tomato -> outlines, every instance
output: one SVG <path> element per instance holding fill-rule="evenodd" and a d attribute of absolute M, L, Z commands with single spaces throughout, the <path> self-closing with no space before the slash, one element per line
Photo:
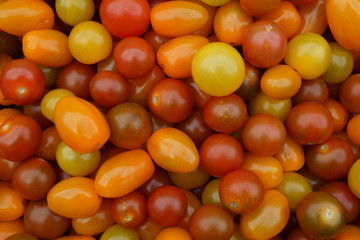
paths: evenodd
<path fill-rule="evenodd" d="M 8 160 L 4 158 L 0 157 L 0 180 L 3 181 L 12 181 L 13 175 L 16 168 L 19 163 L 20 162 L 16 162 Z"/>
<path fill-rule="evenodd" d="M 99 209 L 102 199 L 98 194 L 95 189 L 95 185 L 93 180 L 85 177 L 71 177 L 61 181 L 52 187 L 47 196 L 47 201 L 49 209 L 55 213 L 66 217 L 71 218 L 88 217 L 94 214 Z M 85 201 L 88 204 L 84 204 Z"/>
<path fill-rule="evenodd" d="M 331 135 L 333 131 L 333 121 L 331 115 L 327 109 L 322 104 L 315 102 L 303 102 L 293 107 L 289 114 L 286 124 L 287 130 L 289 135 L 297 142 L 301 144 L 320 144 L 325 142 Z"/>
<path fill-rule="evenodd" d="M 212 176 L 217 177 L 221 177 L 230 172 L 237 169 L 242 165 L 243 161 L 243 151 L 242 147 L 235 137 L 225 134 L 221 133 L 217 133 L 210 136 L 203 142 L 199 151 L 200 157 L 200 165 Z"/>
<path fill-rule="evenodd" d="M 150 7 L 148 1 L 144 0 L 106 0 L 101 2 L 99 12 L 101 21 L 104 26 L 111 35 L 120 38 L 124 38 L 132 36 L 139 36 L 143 34 L 147 29 L 150 23 Z"/>
<path fill-rule="evenodd" d="M 95 178 L 95 188 L 99 195 L 109 198 L 114 198 L 123 196 L 131 192 L 146 182 L 153 175 L 155 168 L 153 163 L 148 153 L 140 149 L 136 149 L 127 151 L 117 154 L 109 159 L 100 166 Z"/>
<path fill-rule="evenodd" d="M 67 235 L 69 236 L 65 236 L 54 239 L 55 240 L 95 240 L 95 238 L 91 236 L 87 236 L 71 235 Z"/>
<path fill-rule="evenodd" d="M 11 221 L 15 220 L 19 218 L 23 215 L 25 208 L 25 199 L 13 188 L 9 182 L 0 181 L 0 200 L 2 203 L 0 207 L 0 221 Z"/>
<path fill-rule="evenodd" d="M 185 215 L 187 208 L 188 201 L 186 196 L 184 192 L 180 189 L 174 186 L 170 185 L 166 185 L 158 188 L 153 191 L 150 195 L 147 201 L 147 208 L 149 216 L 161 225 L 166 227 L 175 225 L 180 222 L 180 221 Z"/>
<path fill-rule="evenodd" d="M 360 6 L 359 2 L 355 0 L 348 0 L 342 1 L 334 0 L 330 0 L 325 2 L 326 11 L 326 15 L 329 27 L 334 37 L 339 44 L 343 47 L 347 49 L 352 50 L 360 47 L 357 40 L 360 35 L 360 30 L 356 27 L 359 22 L 360 24 L 360 17 L 357 10 Z"/>
<path fill-rule="evenodd" d="M 26 58 L 43 65 L 51 67 L 62 67 L 68 64 L 73 60 L 73 56 L 70 52 L 68 42 L 68 36 L 61 32 L 56 30 L 50 29 L 44 29 L 40 30 L 29 31 L 25 34 L 22 39 L 22 46 L 23 52 Z"/>
<path fill-rule="evenodd" d="M 204 240 L 209 239 L 218 240 L 229 239 L 234 231 L 234 224 L 233 220 L 231 216 L 224 208 L 214 205 L 208 204 L 210 205 L 204 205 L 198 208 L 193 214 L 190 220 L 189 232 L 190 232 L 192 237 L 196 240 Z"/>
<path fill-rule="evenodd" d="M 304 166 L 305 162 L 305 156 L 304 151 L 301 144 L 300 144 L 295 141 L 288 135 L 287 136 L 284 145 L 282 146 L 280 151 L 276 154 L 274 156 L 279 162 L 281 165 L 284 172 L 296 171 L 301 169 Z"/>
<path fill-rule="evenodd" d="M 244 124 L 246 120 L 247 116 L 247 109 L 245 104 L 241 97 L 233 93 L 226 96 L 217 97 L 213 96 L 207 101 L 203 109 L 203 114 L 204 120 L 209 127 L 216 131 L 223 133 L 232 133 L 240 129 Z"/>
<path fill-rule="evenodd" d="M 351 167 L 348 173 L 347 180 L 351 191 L 355 196 L 359 198 L 360 194 L 360 188 L 358 184 L 357 184 L 359 180 L 360 162 L 360 159 L 357 159 Z"/>
<path fill-rule="evenodd" d="M 300 34 L 309 32 L 314 33 L 321 35 L 323 34 L 328 26 L 328 25 L 325 8 L 325 0 L 310 0 L 314 3 L 298 6 L 298 12 L 300 16 L 301 22 L 300 26 L 296 33 L 293 35 L 295 36 Z"/>
<path fill-rule="evenodd" d="M 294 105 L 296 105 L 302 102 L 306 102 L 311 101 L 316 102 L 323 103 L 328 99 L 329 95 L 329 90 L 327 86 L 325 81 L 321 77 L 319 78 L 313 79 L 309 81 L 310 80 L 303 80 L 301 84 L 301 86 L 297 93 L 292 97 L 292 101 Z"/>
<path fill-rule="evenodd" d="M 278 6 L 278 7 L 266 13 L 259 17 L 259 20 L 269 20 L 274 22 L 279 25 L 282 29 L 287 38 L 289 38 L 294 35 L 294 34 L 299 28 L 301 23 L 301 19 L 297 9 L 291 1 L 281 1 Z"/>
<path fill-rule="evenodd" d="M 300 201 L 296 210 L 296 216 L 300 227 L 304 232 L 307 235 L 311 238 L 320 239 L 332 239 L 337 236 L 345 225 L 345 219 L 344 212 L 341 205 L 337 199 L 330 194 L 325 192 L 319 191 L 315 191 L 308 194 Z"/>
<path fill-rule="evenodd" d="M 38 1 L 19 0 L 15 1 L 8 1 L 1 3 L 0 8 L 0 29 L 10 34 L 18 36 L 22 36 L 26 33 L 32 30 L 45 29 L 49 29 L 53 27 L 54 23 L 54 13 L 51 7 L 44 1 Z"/>
<path fill-rule="evenodd" d="M 58 88 L 50 91 L 45 94 L 41 101 L 41 106 L 40 104 L 41 109 L 41 113 L 47 118 L 52 121 L 54 121 L 54 112 L 56 104 L 60 99 L 61 98 L 65 96 L 74 96 L 74 94 L 70 91 L 66 89 Z"/>
<path fill-rule="evenodd" d="M 360 228 L 357 226 L 349 224 L 347 224 L 340 232 L 336 237 L 334 240 L 354 240 L 359 238 L 360 236 Z"/>
<path fill-rule="evenodd" d="M 245 71 L 244 62 L 239 52 L 234 48 L 224 43 L 216 42 L 208 44 L 200 49 L 195 55 L 192 62 L 192 76 L 194 81 L 202 91 L 212 96 L 223 96 L 231 94 L 240 87 L 244 79 Z"/>
<path fill-rule="evenodd" d="M 147 216 L 147 209 L 146 198 L 139 191 L 133 191 L 128 194 L 124 196 L 117 198 L 113 199 L 111 206 L 111 215 L 117 224 L 126 228 L 135 228 L 140 226 L 146 220 Z"/>
<path fill-rule="evenodd" d="M 79 234 L 86 235 L 94 235 L 103 233 L 105 230 L 114 224 L 114 220 L 112 217 L 111 205 L 113 201 L 112 199 L 103 199 L 101 204 L 97 212 L 90 216 L 85 218 L 75 218 L 71 219 L 71 225 L 74 230 Z"/>
<path fill-rule="evenodd" d="M 0 127 L 0 156 L 1 156 L 8 160 L 15 161 L 22 161 L 32 156 L 35 152 L 40 142 L 41 138 L 42 131 L 38 123 L 32 118 L 28 116 L 18 114 L 20 115 L 15 115 L 7 119 Z"/>
<path fill-rule="evenodd" d="M 153 126 L 149 112 L 143 107 L 135 103 L 123 103 L 115 106 L 108 111 L 106 115 L 106 118 L 110 127 L 110 142 L 116 146 L 121 148 L 128 149 L 133 149 L 138 148 L 144 145 L 149 138 L 152 133 Z"/>
<path fill-rule="evenodd" d="M 26 233 L 17 233 L 5 239 L 8 240 L 38 240 L 38 238 L 37 238 L 33 235 Z"/>
<path fill-rule="evenodd" d="M 198 188 L 204 185 L 209 180 L 210 176 L 210 175 L 203 167 L 199 166 L 198 168 L 191 172 L 187 173 L 180 173 L 168 172 L 169 177 L 171 181 L 171 183 L 180 188 L 185 189 L 193 189 Z"/>
<path fill-rule="evenodd" d="M 2 43 L 0 46 L 0 52 L 1 54 L 5 54 L 11 57 L 15 57 L 18 56 L 21 44 L 20 40 L 15 36 L 11 34 L 9 34 L 5 32 L 0 32 L 0 38 Z"/>
<path fill-rule="evenodd" d="M 340 89 L 339 95 L 340 97 L 340 101 L 345 108 L 350 112 L 356 113 L 356 114 L 360 113 L 360 108 L 357 103 L 358 99 L 360 99 L 360 95 L 357 90 L 360 86 L 360 74 L 353 74 L 343 82 L 342 83 Z"/>
<path fill-rule="evenodd" d="M 261 90 L 267 95 L 276 99 L 285 99 L 293 97 L 297 93 L 301 86 L 301 78 L 299 74 L 292 68 L 286 65 L 279 64 L 268 69 L 264 72 L 261 78 L 260 83 Z"/>
<path fill-rule="evenodd" d="M 289 219 L 290 215 L 290 211 L 289 204 L 285 196 L 276 190 L 269 190 L 265 192 L 264 199 L 258 207 L 249 213 L 242 216 L 239 223 L 240 228 L 240 232 L 248 239 L 269 239 L 276 236 L 278 234 L 284 229 Z"/>
<path fill-rule="evenodd" d="M 264 193 L 265 191 L 264 186 L 260 179 L 256 174 L 251 171 L 242 169 L 238 169 L 230 172 L 225 175 L 221 180 L 219 186 L 219 196 L 221 201 L 226 208 L 237 214 L 245 214 L 251 212 L 259 206 L 264 199 Z"/>
<path fill-rule="evenodd" d="M 20 105 L 25 105 L 34 103 L 40 100 L 44 93 L 45 89 L 45 79 L 40 67 L 33 62 L 29 60 L 25 59 L 16 59 L 7 63 L 2 70 L 0 78 L 1 84 L 0 86 L 3 96 L 9 100 L 13 103 Z"/>
<path fill-rule="evenodd" d="M 100 238 L 100 240 L 122 239 L 125 240 L 140 240 L 139 236 L 135 230 L 122 227 L 122 226 L 115 224 L 106 229 L 102 234 Z"/>
<path fill-rule="evenodd" d="M 284 143 L 286 139 L 286 130 L 283 122 L 279 119 L 269 114 L 257 114 L 248 118 L 243 127 L 241 135 L 242 142 L 247 150 L 251 153 L 258 156 L 269 156 L 280 152 L 281 148 Z"/>
<path fill-rule="evenodd" d="M 159 233 L 159 234 L 156 239 L 159 240 L 171 240 L 169 239 L 178 240 L 192 240 L 192 238 L 189 232 L 182 228 L 178 227 L 169 227 L 164 229 Z"/>
<path fill-rule="evenodd" d="M 265 20 L 258 20 L 250 25 L 247 29 L 244 35 L 243 40 L 242 47 L 244 55 L 247 61 L 256 67 L 263 68 L 268 68 L 274 66 L 278 64 L 282 61 L 285 56 L 287 47 L 287 40 L 286 36 L 281 28 L 275 23 L 271 21 Z"/>
<path fill-rule="evenodd" d="M 182 190 L 186 196 L 188 201 L 187 208 L 185 215 L 182 219 L 176 226 L 181 227 L 188 230 L 189 229 L 190 219 L 195 211 L 200 207 L 202 206 L 202 205 L 197 195 L 189 190 L 183 189 Z"/>
<path fill-rule="evenodd" d="M 261 76 L 260 73 L 260 69 L 257 68 L 253 66 L 246 61 L 245 62 L 245 76 L 242 85 L 234 92 L 238 95 L 245 101 L 247 101 L 254 97 L 258 91 L 260 87 L 260 80 Z"/>
<path fill-rule="evenodd" d="M 18 233 L 26 233 L 26 228 L 25 230 L 24 224 L 22 219 L 17 219 L 19 220 L 10 221 L 0 222 L 0 237 L 4 239 Z"/>
<path fill-rule="evenodd" d="M 54 112 L 54 122 L 60 137 L 70 148 L 80 153 L 85 153 L 100 149 L 110 137 L 110 128 L 105 118 L 99 110 L 94 105 L 87 101 L 74 96 L 64 96 L 56 104 Z"/>
<path fill-rule="evenodd" d="M 345 216 L 345 220 L 347 224 L 351 222 L 357 218 L 360 212 L 360 202 L 359 200 L 351 191 L 348 184 L 344 182 L 340 181 L 334 181 L 326 184 L 321 187 L 320 190 L 331 194 L 339 201 L 343 208 Z"/>
<path fill-rule="evenodd" d="M 76 25 L 71 31 L 68 38 L 70 52 L 76 60 L 82 63 L 87 64 L 93 64 L 98 62 L 106 58 L 111 52 L 113 44 L 111 36 L 104 26 L 97 22 L 93 21 L 85 21 Z"/>
<path fill-rule="evenodd" d="M 113 54 L 116 68 L 123 77 L 130 78 L 138 78 L 143 77 L 148 74 L 153 67 L 155 63 L 155 55 L 153 50 L 151 46 L 147 41 L 142 38 L 138 37 L 127 37 L 118 42 L 115 46 Z"/>
<path fill-rule="evenodd" d="M 300 228 L 301 227 L 295 227 L 295 228 L 291 230 L 289 234 L 287 236 L 286 240 L 313 240 L 307 236 Z"/>
<path fill-rule="evenodd" d="M 253 21 L 252 17 L 246 14 L 240 5 L 240 1 L 229 1 L 229 2 L 221 6 L 217 11 L 215 15 L 214 22 L 214 31 L 219 40 L 220 41 L 229 44 L 233 46 L 238 46 L 242 44 L 245 31 Z"/>
<path fill-rule="evenodd" d="M 331 137 L 323 143 L 318 145 L 311 146 L 305 150 L 306 166 L 313 174 L 322 179 L 329 181 L 339 180 L 347 176 L 347 174 L 354 161 L 354 156 L 350 144 L 346 142 L 346 141 L 336 137 Z"/>
<path fill-rule="evenodd" d="M 19 115 L 23 113 L 19 110 L 15 108 L 9 107 L 8 108 L 4 108 L 0 110 L 0 126 L 7 120 L 11 117 L 15 115 Z"/>
<path fill-rule="evenodd" d="M 156 165 L 155 167 L 155 171 L 154 173 L 149 180 L 148 180 L 138 188 L 136 189 L 141 193 L 142 193 L 147 199 L 151 192 L 152 192 L 156 189 L 161 186 L 167 185 L 171 185 L 172 183 L 170 179 L 169 174 L 168 172 L 161 168 Z"/>
<path fill-rule="evenodd" d="M 187 35 L 174 38 L 170 40 L 165 43 L 158 49 L 157 54 L 157 61 L 160 67 L 163 68 L 164 73 L 171 78 L 182 78 L 191 77 L 191 66 L 192 60 L 197 51 L 204 46 L 209 43 L 209 40 L 205 37 L 194 35 Z"/>
<path fill-rule="evenodd" d="M 204 186 L 201 196 L 201 199 L 202 205 L 210 204 L 217 205 L 223 207 L 225 207 L 220 198 L 218 188 L 219 190 L 219 185 L 221 181 L 221 178 L 216 178 L 211 180 Z"/>
<path fill-rule="evenodd" d="M 281 183 L 275 188 L 277 190 L 284 195 L 287 199 L 289 203 L 290 211 L 295 212 L 297 207 L 299 203 L 305 196 L 311 192 L 312 192 L 312 188 L 310 184 L 305 177 L 300 174 L 296 172 L 287 172 L 283 174 L 283 179 Z"/>
<path fill-rule="evenodd" d="M 278 7 L 281 1 L 279 0 L 261 0 L 257 1 L 247 0 L 242 0 L 241 2 L 241 6 L 244 10 L 246 12 L 250 15 L 253 16 L 260 16 Z"/>
<path fill-rule="evenodd" d="M 241 166 L 241 169 L 252 171 L 254 173 L 258 176 L 264 186 L 265 190 L 268 190 L 276 187 L 282 182 L 283 178 L 283 170 L 280 164 L 276 158 L 269 156 L 262 157 L 256 156 L 249 153 L 245 153 L 243 162 Z"/>
<path fill-rule="evenodd" d="M 207 10 L 202 6 L 198 4 L 192 2 L 186 1 L 169 1 L 165 2 L 161 2 L 151 9 L 150 19 L 153 30 L 157 33 L 162 36 L 169 37 L 176 37 L 185 35 L 190 34 L 198 30 L 203 27 L 206 23 L 209 17 Z"/>
<path fill-rule="evenodd" d="M 204 7 L 208 13 L 209 16 L 207 22 L 199 29 L 193 32 L 192 34 L 201 36 L 208 37 L 213 33 L 213 24 L 216 12 L 217 12 L 217 7 L 206 4 L 204 1 L 200 0 L 186 0 L 200 5 Z"/>
<path fill-rule="evenodd" d="M 49 209 L 46 199 L 34 201 L 29 201 L 26 207 L 23 218 L 24 224 L 27 232 L 41 239 L 51 239 L 59 237 L 65 233 L 69 229 L 70 223 L 70 219 L 62 216 L 60 216 Z"/>
<path fill-rule="evenodd" d="M 211 96 L 202 91 L 199 87 L 194 81 L 192 77 L 190 78 L 182 79 L 190 88 L 191 91 L 194 98 L 194 107 L 198 109 L 203 109 L 205 104 L 209 100 Z"/>
<path fill-rule="evenodd" d="M 151 135 L 147 142 L 147 149 L 151 157 L 156 164 L 162 168 L 169 171 L 173 172 L 184 173 L 188 173 L 194 171 L 198 167 L 199 163 L 199 153 L 194 143 L 190 138 L 190 137 L 183 132 L 175 128 L 170 127 L 166 127 L 157 130 Z"/>
<path fill-rule="evenodd" d="M 53 126 L 53 122 L 51 121 L 42 114 L 41 109 L 41 101 L 40 101 L 35 102 L 35 103 L 23 106 L 23 114 L 32 118 L 37 122 L 42 129 L 45 129 L 51 126 Z"/>
<path fill-rule="evenodd" d="M 84 21 L 91 20 L 94 14 L 95 10 L 95 5 L 93 1 L 89 0 L 80 0 L 76 1 L 66 0 L 57 0 L 59 1 L 55 1 L 55 9 L 58 17 L 65 23 L 71 26 L 74 26 Z"/>
<path fill-rule="evenodd" d="M 136 231 L 141 239 L 144 240 L 156 240 L 156 238 L 158 235 L 165 227 L 159 224 L 152 219 L 153 218 L 148 217 L 144 223 L 136 229 Z"/>
<path fill-rule="evenodd" d="M 166 78 L 156 83 L 149 91 L 147 98 L 147 103 L 148 107 L 152 114 L 153 114 L 161 120 L 170 123 L 175 123 L 180 122 L 186 119 L 190 114 L 193 108 L 194 100 L 190 89 L 188 85 L 181 81 L 176 79 L 170 78 Z"/>
<path fill-rule="evenodd" d="M 232 0 L 203 0 L 201 1 L 207 4 L 207 5 L 214 6 L 221 6 L 229 2 L 230 1 Z"/>

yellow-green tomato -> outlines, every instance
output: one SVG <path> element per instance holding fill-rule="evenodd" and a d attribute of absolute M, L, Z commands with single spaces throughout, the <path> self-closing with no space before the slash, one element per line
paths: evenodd
<path fill-rule="evenodd" d="M 231 1 L 229 0 L 200 0 L 203 2 L 207 4 L 207 5 L 214 6 L 221 6 Z"/>
<path fill-rule="evenodd" d="M 329 44 L 332 51 L 331 59 L 331 63 L 326 71 L 322 76 L 323 79 L 327 82 L 331 84 L 338 83 L 345 81 L 350 75 L 352 73 L 354 62 L 353 56 L 351 51 L 344 48 L 337 43 L 335 42 L 330 42 Z"/>
<path fill-rule="evenodd" d="M 104 26 L 97 22 L 93 21 L 85 21 L 76 25 L 71 31 L 69 35 L 69 48 L 71 53 L 76 60 L 82 63 L 87 64 L 93 64 L 98 62 L 108 57 L 111 52 L 113 43 L 112 42 L 112 38 L 108 31 L 106 30 Z"/>
<path fill-rule="evenodd" d="M 192 77 L 199 88 L 204 92 L 212 96 L 225 96 L 230 94 L 237 90 L 240 87 L 244 80 L 245 72 L 245 67 L 243 59 L 239 52 L 233 47 L 227 44 L 219 42 L 212 42 L 201 48 L 195 55 L 192 62 Z"/>
<path fill-rule="evenodd" d="M 56 150 L 56 159 L 59 166 L 63 171 L 72 176 L 84 176 L 88 175 L 94 171 L 98 166 L 100 162 L 101 156 L 100 151 L 98 150 L 86 153 L 79 153 L 74 150 L 68 146 L 64 142 L 60 142 Z"/>
<path fill-rule="evenodd" d="M 313 33 L 304 33 L 299 35 L 298 35 L 289 41 L 287 48 L 286 54 L 284 59 L 285 63 L 295 69 L 300 75 L 304 79 L 314 79 L 320 77 L 326 71 L 330 64 L 332 54 L 331 49 L 328 43 L 321 35 Z"/>
<path fill-rule="evenodd" d="M 360 159 L 358 159 L 351 167 L 349 171 L 348 176 L 347 178 L 349 187 L 352 192 L 356 197 L 360 198 L 360 183 L 359 185 L 360 179 Z"/>
<path fill-rule="evenodd" d="M 47 118 L 52 121 L 54 121 L 54 112 L 56 103 L 63 97 L 68 96 L 75 96 L 72 92 L 66 89 L 56 88 L 58 89 L 54 89 L 45 94 L 45 95 L 42 99 L 40 107 L 41 107 L 41 113 Z"/>
<path fill-rule="evenodd" d="M 113 240 L 117 239 L 122 240 L 140 240 L 140 238 L 137 232 L 133 229 L 126 228 L 121 226 L 117 224 L 114 225 L 110 227 L 101 235 L 100 240 Z"/>
<path fill-rule="evenodd" d="M 86 21 L 91 20 L 94 14 L 95 10 L 95 5 L 93 1 L 94 0 L 56 0 L 55 2 L 55 6 L 56 12 L 59 18 L 65 23 L 71 26 L 75 26 L 75 25 L 84 21 Z"/>

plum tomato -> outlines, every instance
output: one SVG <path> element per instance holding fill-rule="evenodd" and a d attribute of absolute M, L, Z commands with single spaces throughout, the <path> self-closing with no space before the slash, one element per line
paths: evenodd
<path fill-rule="evenodd" d="M 274 156 L 279 162 L 282 166 L 282 168 L 284 172 L 297 171 L 301 169 L 304 166 L 305 162 L 305 157 L 304 150 L 301 144 L 300 144 L 295 141 L 287 134 L 287 136 L 285 142 L 280 151 L 276 154 Z"/>

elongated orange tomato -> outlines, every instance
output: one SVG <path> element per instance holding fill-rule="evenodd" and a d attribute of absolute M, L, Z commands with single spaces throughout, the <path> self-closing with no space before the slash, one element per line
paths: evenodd
<path fill-rule="evenodd" d="M 185 36 L 177 37 L 170 40 L 160 47 L 157 53 L 158 64 L 162 67 L 164 71 L 169 77 L 174 78 L 182 78 L 191 77 L 191 66 L 192 60 L 197 51 L 202 47 L 209 43 L 209 40 L 205 37 L 194 35 L 187 35 Z"/>
<path fill-rule="evenodd" d="M 18 36 L 22 36 L 26 33 L 32 30 L 45 29 L 49 29 L 53 27 L 54 23 L 54 12 L 50 6 L 44 1 L 15 0 L 10 1 L 6 1 L 0 4 L 0 29 L 10 34 Z"/>
<path fill-rule="evenodd" d="M 151 135 L 147 142 L 147 148 L 152 158 L 160 167 L 172 172 L 183 173 L 188 173 L 194 171 L 198 167 L 199 163 L 199 154 L 197 149 L 194 143 L 189 136 L 180 130 L 170 127 L 165 127 L 157 130 Z"/>
<path fill-rule="evenodd" d="M 66 65 L 70 63 L 73 59 L 68 46 L 68 37 L 63 33 L 59 31 L 51 29 L 43 29 L 27 32 L 22 39 L 23 52 L 26 58 L 46 66 L 53 67 L 61 67 Z"/>
<path fill-rule="evenodd" d="M 206 23 L 209 17 L 207 10 L 205 8 L 198 4 L 186 1 L 168 1 L 166 2 L 162 2 L 153 7 L 151 11 L 150 20 L 154 31 L 158 34 L 162 36 L 169 37 L 174 37 L 186 35 L 196 31 L 203 27 Z"/>
<path fill-rule="evenodd" d="M 281 165 L 284 172 L 294 171 L 298 171 L 299 170 L 304 166 L 305 162 L 305 158 L 304 151 L 301 144 L 300 144 L 295 141 L 294 141 L 288 134 L 285 142 L 280 151 L 276 154 L 274 156 L 279 162 Z"/>
<path fill-rule="evenodd" d="M 131 192 L 146 182 L 153 174 L 155 170 L 154 164 L 149 154 L 145 151 L 141 149 L 132 150 L 120 153 L 112 157 L 102 164 L 97 173 L 95 179 L 95 188 L 99 195 L 109 198 L 115 198 L 123 196 Z"/>
<path fill-rule="evenodd" d="M 75 96 L 67 96 L 60 99 L 55 106 L 54 115 L 54 122 L 60 137 L 70 148 L 80 153 L 87 153 L 101 148 L 109 138 L 110 134 L 110 128 L 105 118 L 99 110 L 94 105 L 87 101 Z"/>

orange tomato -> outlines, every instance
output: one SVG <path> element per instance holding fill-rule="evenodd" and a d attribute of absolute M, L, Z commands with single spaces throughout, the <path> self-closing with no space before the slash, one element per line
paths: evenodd
<path fill-rule="evenodd" d="M 11 183 L 2 181 L 0 181 L 0 204 L 1 202 L 0 209 L 0 222 L 3 221 L 11 221 L 15 220 L 19 218 L 23 215 L 25 208 L 25 200 L 17 191 L 13 189 Z"/>
<path fill-rule="evenodd" d="M 95 238 L 91 236 L 86 236 L 72 235 L 68 235 L 70 236 L 65 236 L 54 239 L 55 240 L 95 240 Z"/>
<path fill-rule="evenodd" d="M 307 5 L 301 6 L 298 8 L 298 12 L 300 16 L 301 22 L 300 26 L 296 32 L 293 36 L 295 36 L 304 33 L 310 32 L 315 33 L 321 35 L 323 34 L 328 26 L 325 9 L 325 0 L 319 0 L 315 2 L 315 3 Z"/>
<path fill-rule="evenodd" d="M 207 4 L 201 0 L 186 0 L 184 1 L 189 1 L 200 5 L 204 7 L 208 13 L 209 16 L 207 21 L 203 27 L 192 33 L 193 34 L 201 36 L 208 37 L 213 31 L 213 23 L 215 15 L 217 11 L 217 7 L 211 6 Z"/>
<path fill-rule="evenodd" d="M 2 157 L 0 157 L 0 180 L 6 181 L 10 181 L 12 180 L 15 169 L 20 162 L 16 162 L 8 160 Z"/>
<path fill-rule="evenodd" d="M 33 30 L 44 29 L 51 29 L 54 24 L 54 12 L 50 6 L 44 1 L 15 0 L 10 1 L 6 1 L 0 4 L 0 29 L 10 34 L 18 36 L 22 36 L 26 33 Z"/>
<path fill-rule="evenodd" d="M 15 108 L 5 108 L 0 110 L 0 126 L 8 119 L 13 116 L 16 115 L 22 114 L 23 113 L 19 110 Z"/>
<path fill-rule="evenodd" d="M 169 37 L 175 37 L 184 35 L 189 34 L 198 30 L 204 26 L 209 18 L 209 14 L 205 8 L 198 4 L 186 1 L 168 1 L 159 3 L 154 7 L 152 8 L 150 18 L 153 30 L 157 33 L 162 36 Z"/>
<path fill-rule="evenodd" d="M 183 173 L 188 173 L 194 171 L 198 167 L 199 163 L 199 153 L 194 143 L 189 136 L 180 130 L 170 127 L 165 127 L 157 130 L 151 135 L 147 142 L 147 148 L 150 155 L 157 165 L 167 170 L 172 172 Z"/>
<path fill-rule="evenodd" d="M 355 115 L 357 116 L 352 117 L 349 121 L 347 125 L 347 130 L 346 128 L 347 134 L 351 142 L 357 145 L 360 145 L 360 130 L 359 132 L 360 126 L 360 114 Z"/>
<path fill-rule="evenodd" d="M 335 240 L 356 240 L 360 239 L 360 227 L 359 227 L 355 225 L 347 224 L 334 239 Z"/>
<path fill-rule="evenodd" d="M 254 172 L 259 178 L 263 184 L 266 190 L 272 189 L 281 183 L 283 179 L 283 171 L 281 165 L 275 157 L 269 156 L 256 156 L 250 153 L 246 153 L 245 152 L 243 162 L 240 168 Z"/>
<path fill-rule="evenodd" d="M 19 220 L 10 221 L 6 221 L 4 222 L 0 221 L 0 239 L 4 240 L 11 236 L 17 233 L 27 233 L 22 219 L 17 219 Z"/>
<path fill-rule="evenodd" d="M 180 227 L 167 227 L 162 230 L 157 237 L 156 240 L 192 240 L 192 238 L 189 232 L 186 230 Z"/>
<path fill-rule="evenodd" d="M 280 151 L 276 154 L 274 156 L 279 162 L 281 165 L 284 172 L 295 171 L 299 170 L 300 169 L 304 166 L 305 162 L 305 158 L 304 151 L 302 145 L 293 140 L 288 134 L 285 142 Z"/>
<path fill-rule="evenodd" d="M 64 96 L 56 104 L 54 112 L 54 122 L 60 137 L 70 148 L 80 153 L 87 153 L 96 150 L 98 150 L 106 143 L 110 136 L 110 128 L 104 116 L 94 105 L 87 101 L 75 96 Z"/>
<path fill-rule="evenodd" d="M 283 230 L 287 223 L 289 219 L 290 215 L 290 210 L 288 201 L 286 197 L 276 190 L 268 190 L 265 194 L 264 200 L 262 202 L 257 208 L 249 213 L 242 216 L 239 223 L 240 227 L 240 231 L 246 239 L 254 239 L 259 240 L 266 239 L 270 239 L 278 234 Z"/>
<path fill-rule="evenodd" d="M 243 40 L 244 33 L 248 26 L 253 22 L 253 18 L 244 12 L 240 5 L 240 1 L 231 1 L 226 4 L 221 6 L 217 11 L 215 15 L 214 22 L 214 31 L 219 41 L 229 44 L 233 46 L 238 46 L 242 44 Z"/>
<path fill-rule="evenodd" d="M 168 41 L 158 49 L 157 54 L 157 59 L 158 63 L 163 69 L 164 73 L 168 76 L 172 78 L 182 78 L 191 77 L 191 66 L 192 60 L 197 51 L 202 47 L 209 43 L 209 40 L 205 37 L 194 35 L 188 35 L 184 36 L 178 37 L 172 39 Z"/>
<path fill-rule="evenodd" d="M 56 30 L 50 29 L 41 29 L 27 32 L 23 37 L 22 41 L 23 51 L 25 57 L 37 63 L 50 67 L 61 67 L 66 65 L 70 63 L 73 59 L 68 46 L 68 36 L 61 32 Z"/>
<path fill-rule="evenodd" d="M 47 200 L 49 209 L 55 213 L 62 216 L 70 218 L 83 218 L 88 217 L 96 213 L 101 205 L 102 199 L 96 192 L 93 180 L 85 177 L 71 177 L 57 183 L 57 184 L 52 187 L 47 196 Z"/>
<path fill-rule="evenodd" d="M 115 198 L 123 196 L 131 192 L 146 182 L 153 174 L 155 170 L 155 167 L 148 153 L 141 149 L 136 149 L 124 152 L 115 155 L 102 164 L 97 173 L 95 179 L 95 188 L 99 195 L 108 198 Z"/>
<path fill-rule="evenodd" d="M 333 36 L 340 45 L 345 48 L 351 50 L 355 49 L 360 48 L 359 37 L 360 39 L 360 30 L 359 26 L 360 22 L 360 16 L 359 12 L 360 6 L 360 2 L 357 0 L 326 0 L 325 6 L 326 8 L 326 15 L 329 26 Z"/>
<path fill-rule="evenodd" d="M 329 111 L 333 119 L 334 125 L 333 133 L 337 133 L 342 131 L 346 126 L 349 120 L 350 116 L 350 114 L 349 113 L 341 103 L 331 98 L 328 98 L 323 104 Z"/>

